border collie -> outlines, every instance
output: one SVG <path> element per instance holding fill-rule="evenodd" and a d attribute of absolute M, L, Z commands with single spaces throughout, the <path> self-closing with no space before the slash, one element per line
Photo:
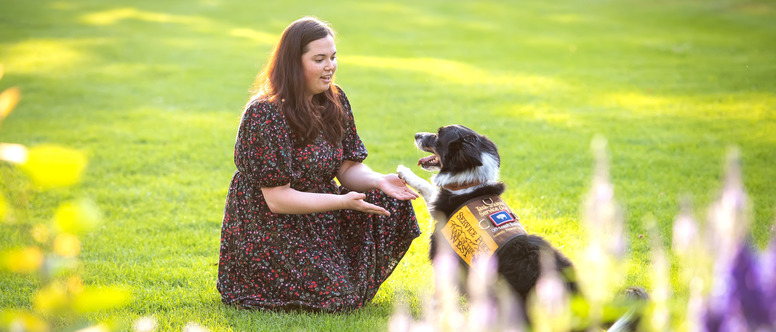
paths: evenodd
<path fill-rule="evenodd" d="M 562 279 L 568 292 L 573 295 L 580 295 L 572 263 L 546 240 L 539 236 L 526 233 L 519 219 L 499 197 L 505 190 L 505 185 L 498 181 L 501 160 L 496 145 L 488 138 L 462 125 L 452 125 L 439 128 L 437 133 L 422 132 L 415 134 L 415 144 L 421 150 L 432 154 L 427 157 L 420 159 L 418 163 L 424 170 L 437 172 L 431 179 L 432 184 L 419 177 L 403 165 L 398 166 L 397 173 L 407 184 L 424 198 L 434 223 L 434 229 L 430 244 L 430 257 L 432 261 L 440 250 L 449 250 L 457 253 L 461 267 L 468 269 L 475 262 L 473 258 L 482 255 L 495 256 L 500 277 L 508 283 L 516 295 L 525 322 L 530 324 L 526 311 L 526 298 L 536 285 L 542 270 L 541 261 L 544 254 L 549 253 L 551 266 Z M 615 325 L 624 330 L 635 330 L 639 317 L 624 317 Z M 646 292 L 639 288 L 630 288 L 626 292 L 629 297 L 641 300 L 646 299 Z"/>

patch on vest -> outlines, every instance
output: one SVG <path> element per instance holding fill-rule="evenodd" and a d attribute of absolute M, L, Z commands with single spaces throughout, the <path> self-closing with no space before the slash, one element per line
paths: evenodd
<path fill-rule="evenodd" d="M 509 212 L 505 211 L 500 211 L 495 213 L 488 215 L 488 217 L 496 227 L 500 226 L 506 223 L 511 222 L 515 220 L 510 214 Z"/>
<path fill-rule="evenodd" d="M 523 227 L 519 222 L 519 217 L 512 212 L 504 201 L 498 196 L 481 196 L 465 203 L 453 214 L 441 231 L 445 238 L 459 256 L 470 266 L 475 257 L 488 257 L 494 254 L 500 246 L 517 236 L 527 234 Z"/>

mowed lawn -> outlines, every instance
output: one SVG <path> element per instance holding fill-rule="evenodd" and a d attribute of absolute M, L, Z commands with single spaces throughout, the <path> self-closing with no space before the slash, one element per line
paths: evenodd
<path fill-rule="evenodd" d="M 22 91 L 21 102 L 0 128 L 0 141 L 31 146 L 54 143 L 84 151 L 90 160 L 82 182 L 73 188 L 23 194 L 30 203 L 26 215 L 32 223 L 48 223 L 59 202 L 78 197 L 93 198 L 104 215 L 100 228 L 82 238 L 82 276 L 86 285 L 120 286 L 134 295 L 127 306 L 87 317 L 91 321 L 107 320 L 127 329 L 138 317 L 153 316 L 163 331 L 179 331 L 190 321 L 214 331 L 384 330 L 396 303 L 409 301 L 417 310 L 433 285 L 433 274 L 426 256 L 431 225 L 422 199 L 415 202 L 423 233 L 370 306 L 351 314 L 278 313 L 240 310 L 222 305 L 215 287 L 222 211 L 233 168 L 232 153 L 237 126 L 251 83 L 286 24 L 310 14 L 331 22 L 337 31 L 338 64 L 337 81 L 350 97 L 360 134 L 371 154 L 365 163 L 378 172 L 393 172 L 398 164 L 413 166 L 422 155 L 412 144 L 413 134 L 458 122 L 489 136 L 500 148 L 506 199 L 529 231 L 546 237 L 574 260 L 583 254 L 585 231 L 581 210 L 593 173 L 592 139 L 599 134 L 608 141 L 610 170 L 616 197 L 624 210 L 630 250 L 626 282 L 650 287 L 649 242 L 645 220 L 654 220 L 667 247 L 681 196 L 690 197 L 698 219 L 703 221 L 720 188 L 726 156 L 733 145 L 741 152 L 744 179 L 751 206 L 750 225 L 753 243 L 762 248 L 774 235 L 776 204 L 776 6 L 772 1 L 374 1 L 194 1 L 0 0 L 0 61 L 5 69 L 0 91 L 15 85 Z M 2 271 L 0 275 L 0 308 L 28 308 L 39 280 Z M 27 228 L 4 223 L 0 229 L 0 252 L 32 242 Z M 7 200 L 14 200 L 14 188 L 4 188 Z"/>

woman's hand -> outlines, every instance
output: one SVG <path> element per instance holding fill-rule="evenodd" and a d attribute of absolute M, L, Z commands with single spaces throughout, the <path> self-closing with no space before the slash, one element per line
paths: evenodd
<path fill-rule="evenodd" d="M 415 199 L 420 196 L 412 190 L 407 186 L 405 181 L 401 179 L 395 174 L 386 174 L 381 177 L 376 183 L 376 187 L 388 195 L 394 198 L 401 200 L 408 200 Z"/>
<path fill-rule="evenodd" d="M 363 164 L 355 161 L 345 160 L 340 168 L 338 172 L 337 177 L 342 185 L 351 190 L 365 192 L 370 190 L 377 189 L 396 199 L 403 200 L 411 200 L 420 196 L 408 187 L 406 183 L 395 174 L 381 174 L 373 171 Z"/>
<path fill-rule="evenodd" d="M 346 194 L 341 196 L 343 201 L 343 209 L 355 210 L 360 211 L 365 213 L 382 215 L 386 216 L 390 216 L 389 212 L 383 208 L 364 201 L 366 195 L 362 193 L 354 192 L 349 192 Z"/>
<path fill-rule="evenodd" d="M 389 216 L 390 214 L 386 209 L 364 201 L 367 195 L 355 191 L 351 191 L 344 195 L 332 194 L 311 193 L 298 191 L 291 188 L 289 184 L 283 186 L 273 187 L 262 187 L 261 189 L 265 200 L 269 208 L 273 213 L 280 214 L 305 214 L 344 209 L 360 211 L 365 213 Z"/>

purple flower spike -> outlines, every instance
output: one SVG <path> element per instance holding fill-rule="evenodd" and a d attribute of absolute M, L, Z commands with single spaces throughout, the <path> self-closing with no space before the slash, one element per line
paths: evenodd
<path fill-rule="evenodd" d="M 707 332 L 744 331 L 747 329 L 729 330 L 732 326 L 738 324 L 737 322 L 745 321 L 741 313 L 740 304 L 737 300 L 736 302 L 733 275 L 727 273 L 731 270 L 725 269 L 726 273 L 718 274 L 715 279 L 714 286 L 706 304 L 706 309 L 702 315 L 702 331 Z"/>
<path fill-rule="evenodd" d="M 703 316 L 703 323 L 704 325 L 702 331 L 705 332 L 716 332 L 721 331 L 721 327 L 723 324 L 723 318 L 722 314 L 715 313 L 710 310 L 705 312 Z"/>
<path fill-rule="evenodd" d="M 772 325 L 776 327 L 776 236 L 771 241 L 769 246 L 762 252 L 759 265 L 760 267 L 760 283 L 763 288 L 763 292 L 765 301 L 765 305 L 769 310 Z"/>
<path fill-rule="evenodd" d="M 744 245 L 740 249 L 733 263 L 731 272 L 733 289 L 735 300 L 740 301 L 741 310 L 751 330 L 761 327 L 767 327 L 771 326 L 772 319 L 769 312 L 769 307 L 766 302 L 763 285 L 760 284 L 761 279 L 759 269 L 759 265 L 754 255 L 750 246 Z"/>

